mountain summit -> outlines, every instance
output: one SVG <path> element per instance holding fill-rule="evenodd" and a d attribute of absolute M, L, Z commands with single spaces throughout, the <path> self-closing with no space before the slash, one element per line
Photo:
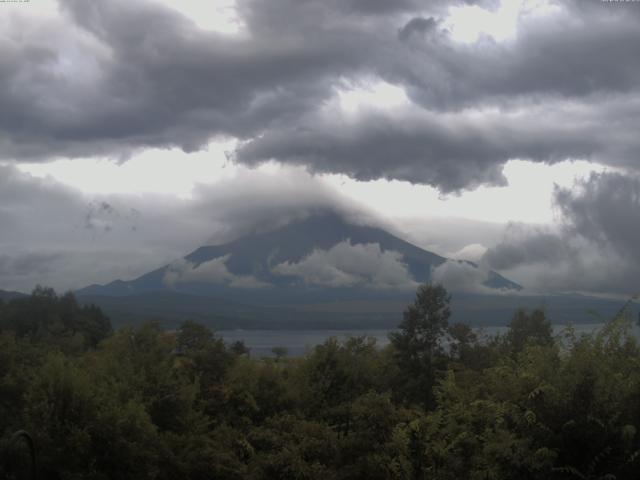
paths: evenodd
<path fill-rule="evenodd" d="M 355 224 L 334 213 L 318 213 L 269 231 L 255 232 L 224 244 L 201 247 L 184 257 L 130 281 L 118 280 L 103 286 L 94 285 L 76 292 L 82 302 L 98 304 L 116 324 L 129 324 L 148 319 L 156 319 L 174 329 L 186 318 L 198 320 L 217 329 L 300 329 L 391 328 L 396 326 L 406 305 L 413 299 L 418 284 L 428 281 L 442 282 L 452 294 L 452 321 L 478 325 L 505 325 L 518 308 L 545 308 L 557 323 L 581 321 L 588 309 L 614 314 L 620 307 L 619 302 L 571 297 L 513 295 L 522 287 L 497 273 L 463 260 L 452 260 L 420 248 L 380 228 Z"/>
<path fill-rule="evenodd" d="M 324 300 L 391 295 L 395 292 L 413 292 L 418 284 L 431 280 L 447 283 L 448 278 L 467 277 L 466 288 L 474 281 L 489 292 L 497 290 L 520 290 L 521 286 L 492 271 L 482 271 L 477 265 L 467 261 L 451 260 L 420 248 L 393 235 L 383 229 L 350 223 L 336 213 L 322 212 L 270 231 L 250 234 L 225 244 L 200 247 L 185 257 L 130 281 L 118 280 L 104 286 L 92 285 L 77 292 L 81 295 L 121 296 L 163 291 L 265 303 L 279 302 L 286 303 L 304 300 Z M 455 291 L 457 285 L 447 286 Z"/>

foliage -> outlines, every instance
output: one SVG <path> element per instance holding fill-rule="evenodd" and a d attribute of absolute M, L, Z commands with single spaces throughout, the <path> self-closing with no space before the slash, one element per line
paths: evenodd
<path fill-rule="evenodd" d="M 399 327 L 399 332 L 395 332 L 390 335 L 390 339 L 395 351 L 395 355 L 400 371 L 400 379 L 402 383 L 398 388 L 406 394 L 406 401 L 419 403 L 426 408 L 432 408 L 434 404 L 434 397 L 433 388 L 439 373 L 444 369 L 445 361 L 441 341 L 448 327 L 448 320 L 451 314 L 449 306 L 450 296 L 442 285 L 437 285 L 426 284 L 419 287 L 413 304 L 406 309 L 403 315 L 403 320 Z"/>
<path fill-rule="evenodd" d="M 508 332 L 506 336 L 507 345 L 515 352 L 520 352 L 528 345 L 549 345 L 553 343 L 552 327 L 550 321 L 547 319 L 543 310 L 537 309 L 530 313 L 524 310 L 520 309 L 514 315 L 510 323 Z"/>
<path fill-rule="evenodd" d="M 40 453 L 41 473 L 65 479 L 426 479 L 635 479 L 640 466 L 640 348 L 624 314 L 609 322 L 599 332 L 578 336 L 570 327 L 555 338 L 543 311 L 517 311 L 505 335 L 483 339 L 467 325 L 449 325 L 449 294 L 439 285 L 422 286 L 388 347 L 382 348 L 371 338 L 329 339 L 302 358 L 294 358 L 277 348 L 274 358 L 252 358 L 243 344 L 228 345 L 203 325 L 187 320 L 173 333 L 152 322 L 112 332 L 107 319 L 98 308 L 79 305 L 70 293 L 59 297 L 50 289 L 37 288 L 31 297 L 0 304 L 0 448 L 13 431 L 25 429 L 33 434 Z"/>

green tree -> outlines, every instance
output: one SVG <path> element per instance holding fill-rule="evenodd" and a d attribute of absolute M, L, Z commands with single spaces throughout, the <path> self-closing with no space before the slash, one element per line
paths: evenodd
<path fill-rule="evenodd" d="M 274 346 L 271 350 L 271 352 L 275 355 L 276 361 L 280 361 L 281 360 L 287 356 L 289 352 L 287 348 L 282 346 Z"/>
<path fill-rule="evenodd" d="M 449 305 L 451 297 L 443 286 L 438 284 L 426 284 L 419 287 L 414 302 L 404 312 L 402 322 L 399 326 L 399 332 L 390 333 L 390 339 L 395 351 L 395 357 L 399 367 L 404 391 L 408 401 L 419 403 L 428 408 L 432 408 L 434 404 L 433 388 L 436 381 L 438 370 L 443 368 L 444 353 L 441 342 L 447 330 L 449 317 L 451 313 Z"/>
<path fill-rule="evenodd" d="M 511 319 L 506 337 L 506 341 L 513 352 L 519 352 L 523 350 L 526 345 L 551 345 L 553 342 L 553 330 L 550 322 L 546 317 L 545 313 L 542 309 L 537 309 L 530 313 L 523 309 L 519 309 Z"/>
<path fill-rule="evenodd" d="M 33 342 L 55 346 L 67 352 L 80 352 L 90 348 L 95 348 L 99 342 L 111 335 L 112 329 L 110 321 L 96 305 L 80 305 L 71 291 L 59 297 L 53 289 L 38 286 L 33 291 L 31 296 L 12 300 L 1 309 L 0 316 L 0 330 L 11 330 L 20 338 L 26 338 Z"/>
<path fill-rule="evenodd" d="M 211 344 L 214 339 L 214 336 L 210 329 L 203 325 L 192 320 L 185 320 L 180 326 L 177 333 L 176 346 L 178 353 L 183 354 L 189 354 L 203 350 Z"/>
<path fill-rule="evenodd" d="M 375 390 L 380 387 L 380 374 L 382 370 L 379 363 L 380 355 L 376 347 L 376 338 L 362 337 L 351 337 L 341 342 L 335 337 L 330 338 L 323 344 L 316 347 L 303 366 L 303 379 L 306 389 L 302 400 L 310 415 L 320 418 L 328 422 L 345 436 L 350 434 L 352 415 L 352 404 L 357 397 L 371 390 Z"/>
<path fill-rule="evenodd" d="M 478 340 L 477 336 L 471 327 L 465 324 L 459 323 L 455 323 L 448 328 L 448 333 L 451 338 L 450 347 L 450 353 L 451 357 L 460 361 L 466 364 L 470 357 L 472 348 L 474 347 Z"/>

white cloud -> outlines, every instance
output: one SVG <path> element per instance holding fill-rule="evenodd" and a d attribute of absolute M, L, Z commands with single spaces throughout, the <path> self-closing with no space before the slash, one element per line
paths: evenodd
<path fill-rule="evenodd" d="M 591 173 L 604 171 L 612 168 L 584 161 L 565 161 L 550 165 L 521 160 L 512 160 L 506 163 L 503 172 L 508 184 L 501 186 L 482 186 L 473 191 L 467 191 L 452 195 L 443 196 L 436 188 L 402 181 L 381 179 L 372 181 L 360 181 L 352 179 L 345 175 L 322 175 L 321 178 L 324 183 L 340 190 L 346 197 L 365 204 L 385 217 L 406 218 L 424 218 L 426 214 L 432 217 L 468 219 L 486 222 L 503 223 L 514 221 L 533 223 L 551 223 L 555 220 L 552 205 L 552 196 L 556 185 L 571 187 L 576 179 L 588 178 Z M 467 229 L 465 236 L 471 234 Z"/>
<path fill-rule="evenodd" d="M 476 262 L 480 261 L 487 251 L 487 247 L 481 244 L 477 243 L 473 243 L 463 247 L 459 251 L 452 253 L 447 256 L 453 259 L 460 260 L 464 260 Z"/>
<path fill-rule="evenodd" d="M 368 80 L 364 79 L 357 82 L 345 82 L 344 86 L 340 88 L 336 88 L 338 107 L 344 112 L 353 115 L 373 110 L 387 110 L 409 106 L 410 102 L 405 91 L 402 87 L 378 80 Z M 335 116 L 335 110 L 329 107 L 335 107 L 334 102 L 328 102 L 327 109 L 327 114 Z"/>
<path fill-rule="evenodd" d="M 402 255 L 394 251 L 382 251 L 380 244 L 352 244 L 350 240 L 346 240 L 325 251 L 317 249 L 298 263 L 284 262 L 272 268 L 273 273 L 280 275 L 300 277 L 305 284 L 335 287 L 348 287 L 361 286 L 373 288 L 415 288 L 417 284 L 412 278 L 406 265 L 402 260 Z"/>
<path fill-rule="evenodd" d="M 235 34 L 244 33 L 246 26 L 237 11 L 236 0 L 181 0 L 177 2 L 169 0 L 155 0 L 167 7 L 177 10 L 191 20 L 202 29 L 216 32 L 224 34 Z"/>
<path fill-rule="evenodd" d="M 494 11 L 484 9 L 477 5 L 457 6 L 450 8 L 449 15 L 443 24 L 451 33 L 452 38 L 457 41 L 467 43 L 473 43 L 478 41 L 482 35 L 488 35 L 497 41 L 512 39 L 516 36 L 519 10 L 517 3 L 512 0 L 503 4 Z"/>
<path fill-rule="evenodd" d="M 482 267 L 477 267 L 467 262 L 456 260 L 449 260 L 434 268 L 433 267 L 431 278 L 433 282 L 442 284 L 446 288 L 451 291 L 474 293 L 487 293 L 493 291 L 482 284 L 489 279 L 489 271 Z"/>
<path fill-rule="evenodd" d="M 17 165 L 18 169 L 36 177 L 43 178 L 51 177 L 57 181 L 88 194 L 122 194 L 137 195 L 145 193 L 174 195 L 183 199 L 189 199 L 198 185 L 215 183 L 231 179 L 247 171 L 247 169 L 230 165 L 224 153 L 234 147 L 234 140 L 211 141 L 207 148 L 197 152 L 187 153 L 178 148 L 166 149 L 152 148 L 138 151 L 126 162 L 120 162 L 105 158 L 84 158 L 80 161 L 64 158 L 45 163 L 25 163 Z"/>
<path fill-rule="evenodd" d="M 206 283 L 223 284 L 239 288 L 262 288 L 269 285 L 250 275 L 236 275 L 229 271 L 225 263 L 230 259 L 230 255 L 225 255 L 197 265 L 184 259 L 177 260 L 169 266 L 162 281 L 169 286 L 174 286 L 179 283 Z"/>

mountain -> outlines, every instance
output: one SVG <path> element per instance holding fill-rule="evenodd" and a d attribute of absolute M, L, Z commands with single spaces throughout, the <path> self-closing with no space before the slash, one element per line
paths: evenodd
<path fill-rule="evenodd" d="M 81 302 L 97 304 L 105 311 L 116 325 L 155 319 L 172 328 L 188 317 L 219 329 L 359 329 L 392 328 L 398 325 L 404 308 L 412 301 L 418 284 L 452 272 L 450 279 L 471 279 L 483 285 L 482 293 L 459 291 L 446 285 L 453 293 L 451 321 L 478 325 L 506 325 L 517 308 L 544 308 L 553 323 L 598 323 L 612 317 L 622 307 L 619 300 L 601 299 L 580 295 L 522 295 L 520 286 L 495 272 L 485 272 L 471 262 L 451 260 L 420 248 L 379 228 L 352 224 L 333 213 L 321 213 L 266 232 L 253 233 L 224 244 L 200 247 L 185 257 L 130 281 L 117 280 L 106 285 L 93 285 L 76 292 Z M 632 305 L 632 316 L 638 316 L 638 305 Z"/>
<path fill-rule="evenodd" d="M 203 246 L 177 261 L 129 281 L 117 280 L 106 285 L 93 285 L 78 291 L 78 295 L 124 296 L 155 292 L 167 292 L 218 297 L 228 300 L 265 304 L 283 303 L 292 304 L 303 302 L 396 297 L 403 292 L 413 294 L 417 284 L 430 280 L 434 270 L 448 262 L 446 258 L 420 248 L 379 228 L 352 224 L 336 214 L 324 212 L 271 231 L 251 234 L 221 245 Z M 480 282 L 489 289 L 518 291 L 521 286 L 490 270 Z M 448 261 L 461 268 L 465 268 L 472 272 L 479 272 L 478 266 L 470 262 Z"/>
<path fill-rule="evenodd" d="M 13 300 L 14 299 L 26 297 L 27 295 L 23 293 L 12 291 L 10 291 L 0 290 L 0 300 L 5 301 Z"/>
<path fill-rule="evenodd" d="M 396 325 L 403 309 L 414 297 L 417 285 L 431 279 L 434 272 L 457 270 L 478 280 L 487 292 L 495 292 L 500 296 L 522 289 L 519 285 L 494 272 L 484 272 L 472 262 L 454 261 L 420 248 L 379 228 L 350 223 L 335 213 L 322 212 L 269 231 L 253 233 L 224 244 L 200 247 L 184 257 L 132 280 L 117 280 L 105 285 L 92 285 L 75 292 L 81 302 L 98 304 L 116 324 L 131 323 L 147 319 L 157 319 L 172 327 L 186 318 L 192 318 L 218 328 L 387 328 Z"/>

